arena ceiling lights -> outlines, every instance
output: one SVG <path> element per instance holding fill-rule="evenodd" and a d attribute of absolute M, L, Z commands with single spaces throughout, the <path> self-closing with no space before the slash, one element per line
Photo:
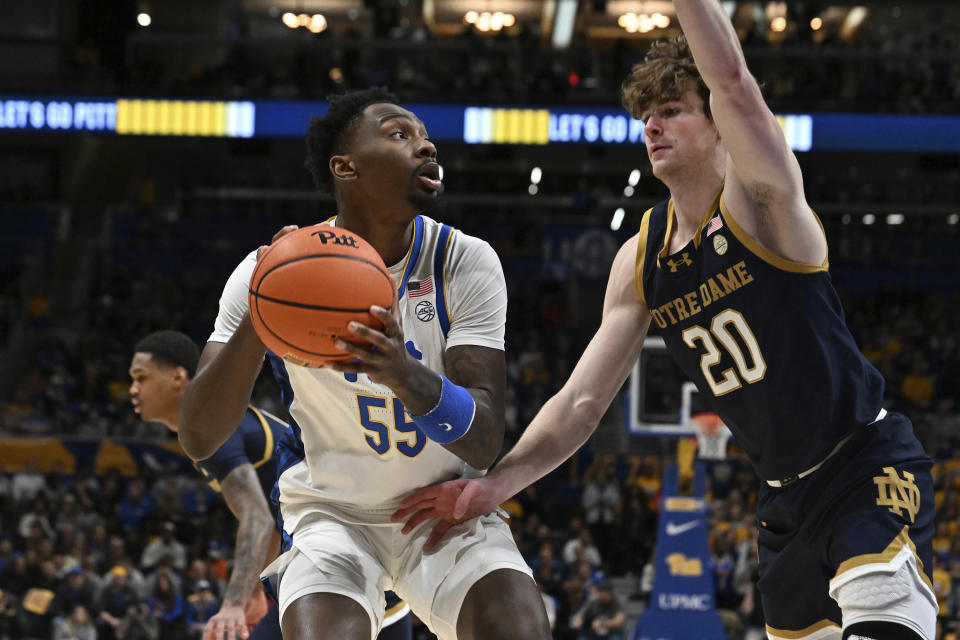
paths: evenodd
<path fill-rule="evenodd" d="M 481 35 L 494 35 L 501 33 L 515 35 L 520 32 L 522 25 L 538 24 L 547 32 L 550 28 L 548 16 L 558 0 L 422 0 L 422 15 L 424 23 L 435 33 L 442 36 L 455 36 L 471 29 Z"/>

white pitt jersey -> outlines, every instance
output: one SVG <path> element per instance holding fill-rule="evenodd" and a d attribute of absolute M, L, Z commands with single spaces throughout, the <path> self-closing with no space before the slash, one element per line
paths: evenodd
<path fill-rule="evenodd" d="M 294 365 L 268 353 L 292 419 L 291 452 L 281 453 L 279 488 L 285 529 L 291 533 L 302 515 L 326 505 L 338 514 L 377 511 L 383 520 L 410 491 L 432 483 L 457 477 L 474 477 L 481 474 L 452 453 L 418 433 L 390 388 L 372 382 L 366 377 Z M 415 218 L 413 239 L 405 259 L 388 269 L 398 286 L 398 298 L 407 350 L 434 371 L 445 373 L 444 354 L 447 348 L 458 345 L 475 345 L 503 350 L 507 299 L 503 273 L 497 255 L 486 242 L 451 229 L 423 215 Z M 246 311 L 248 284 L 257 259 L 254 251 L 238 266 L 226 284 L 211 341 L 228 342 Z"/>

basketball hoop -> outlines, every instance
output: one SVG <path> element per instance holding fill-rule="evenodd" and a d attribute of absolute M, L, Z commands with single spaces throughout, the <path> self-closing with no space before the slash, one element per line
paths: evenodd
<path fill-rule="evenodd" d="M 695 429 L 698 443 L 698 457 L 707 460 L 726 460 L 727 444 L 732 433 L 716 413 L 704 412 L 691 415 L 690 420 Z"/>

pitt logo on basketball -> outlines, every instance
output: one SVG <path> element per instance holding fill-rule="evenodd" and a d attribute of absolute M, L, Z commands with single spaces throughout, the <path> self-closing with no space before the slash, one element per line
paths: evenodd
<path fill-rule="evenodd" d="M 893 467 L 884 467 L 883 470 L 886 475 L 875 476 L 873 479 L 878 489 L 877 506 L 888 507 L 891 512 L 902 517 L 905 510 L 912 524 L 920 506 L 920 492 L 914 481 L 914 475 L 904 470 L 902 479 Z"/>
<path fill-rule="evenodd" d="M 754 281 L 753 276 L 748 272 L 744 261 L 740 261 L 728 268 L 725 273 L 718 273 L 714 276 L 710 277 L 695 290 L 651 310 L 651 314 L 659 328 L 663 328 L 689 318 L 699 313 L 712 303 Z M 675 271 L 671 260 L 671 269 Z M 682 262 L 676 262 L 678 267 Z M 687 254 L 683 254 L 685 260 Z"/>
<path fill-rule="evenodd" d="M 311 234 L 312 236 L 316 236 L 325 246 L 329 242 L 335 245 L 348 246 L 348 247 L 359 248 L 354 237 L 344 234 L 338 235 L 333 231 L 325 230 L 323 231 L 318 231 Z"/>

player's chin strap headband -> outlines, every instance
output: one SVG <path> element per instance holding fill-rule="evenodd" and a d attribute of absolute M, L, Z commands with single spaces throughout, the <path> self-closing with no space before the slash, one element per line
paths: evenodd
<path fill-rule="evenodd" d="M 810 475 L 819 469 L 851 439 L 852 435 L 840 441 L 829 454 L 818 463 L 812 467 L 794 476 L 779 480 L 766 480 L 765 482 L 770 486 L 776 488 L 780 488 L 791 484 L 805 477 Z M 876 419 L 867 425 L 867 427 L 884 418 L 887 413 L 885 409 L 881 408 Z"/>
<path fill-rule="evenodd" d="M 440 444 L 449 444 L 463 437 L 469 430 L 475 415 L 476 407 L 475 401 L 467 389 L 452 382 L 441 374 L 440 377 L 442 382 L 441 395 L 437 406 L 423 416 L 411 416 L 414 423 L 428 438 Z"/>

